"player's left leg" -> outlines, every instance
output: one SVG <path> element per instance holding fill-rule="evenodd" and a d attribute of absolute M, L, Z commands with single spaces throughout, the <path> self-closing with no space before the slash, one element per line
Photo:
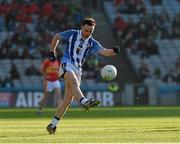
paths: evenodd
<path fill-rule="evenodd" d="M 71 102 L 72 102 L 74 98 L 71 87 L 65 80 L 65 91 L 63 99 L 58 105 L 55 115 L 52 120 L 50 124 L 47 126 L 47 130 L 49 133 L 50 134 L 55 134 L 56 128 L 56 127 L 58 123 L 62 118 L 64 114 L 68 108 Z"/>

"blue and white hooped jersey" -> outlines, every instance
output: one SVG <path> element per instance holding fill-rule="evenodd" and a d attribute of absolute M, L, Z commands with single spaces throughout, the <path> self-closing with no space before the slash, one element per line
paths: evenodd
<path fill-rule="evenodd" d="M 61 60 L 61 63 L 70 63 L 74 64 L 77 68 L 81 69 L 83 64 L 85 60 L 89 54 L 97 53 L 103 48 L 99 42 L 92 38 L 92 35 L 85 39 L 82 38 L 81 34 L 81 30 L 69 30 L 59 33 L 61 38 L 67 41 L 66 48 L 63 56 Z"/>

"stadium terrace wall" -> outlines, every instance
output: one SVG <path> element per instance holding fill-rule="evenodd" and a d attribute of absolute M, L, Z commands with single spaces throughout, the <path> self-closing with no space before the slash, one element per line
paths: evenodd
<path fill-rule="evenodd" d="M 123 92 L 114 92 L 116 93 L 111 92 L 106 89 L 97 90 L 91 89 L 87 89 L 87 88 L 83 90 L 84 95 L 88 98 L 92 98 L 101 100 L 101 107 L 120 106 L 125 105 L 129 106 L 138 105 L 148 105 L 152 106 L 163 105 L 180 105 L 180 84 L 172 84 L 174 83 L 168 84 L 163 83 L 161 84 L 148 84 L 150 85 L 142 84 L 127 84 Z M 14 107 L 19 108 L 26 107 L 24 108 L 38 107 L 38 105 L 43 95 L 42 89 L 35 89 L 0 89 L 0 106 L 1 108 L 6 107 Z M 47 105 L 47 107 L 55 107 L 57 104 L 57 100 L 54 96 L 50 96 Z M 76 107 L 80 106 L 78 102 L 74 101 L 71 105 L 71 106 Z"/>
<path fill-rule="evenodd" d="M 16 89 L 10 89 L 12 90 L 5 89 L 1 89 L 0 92 L 0 107 L 12 107 L 21 108 L 26 107 L 24 108 L 38 107 L 40 101 L 43 94 L 42 90 L 38 89 L 22 89 L 24 90 Z M 109 91 L 106 90 L 98 91 L 88 89 L 84 91 L 83 90 L 84 95 L 88 98 L 94 97 L 96 99 L 100 99 L 101 101 L 101 106 L 104 107 L 114 106 L 121 105 L 121 93 L 117 92 L 118 93 L 113 93 Z M 57 98 L 50 96 L 47 105 L 47 107 L 55 107 L 57 104 Z M 75 101 L 70 105 L 74 107 L 78 107 L 79 105 L 80 104 Z"/>
<path fill-rule="evenodd" d="M 144 84 L 140 84 L 126 85 L 125 88 L 124 94 L 122 94 L 122 98 L 121 101 L 123 105 L 147 105 L 156 106 L 160 105 L 164 106 L 169 105 L 180 105 L 180 84 L 172 83 L 165 83 L 157 84 L 159 83 L 154 83 L 152 84 L 147 84 L 149 85 Z"/>

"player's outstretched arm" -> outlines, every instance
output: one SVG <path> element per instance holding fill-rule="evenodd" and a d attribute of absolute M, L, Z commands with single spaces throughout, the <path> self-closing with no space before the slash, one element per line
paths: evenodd
<path fill-rule="evenodd" d="M 113 46 L 113 48 L 111 49 L 107 49 L 105 48 L 101 49 L 101 51 L 99 53 L 104 56 L 114 56 L 120 53 L 120 47 L 118 46 Z"/>
<path fill-rule="evenodd" d="M 51 45 L 48 56 L 50 61 L 55 61 L 56 59 L 56 49 L 58 44 L 60 40 L 60 36 L 58 32 L 53 38 L 51 44 Z"/>
<path fill-rule="evenodd" d="M 55 52 L 58 44 L 60 40 L 60 36 L 58 32 L 53 38 L 51 44 L 50 52 L 51 50 L 51 52 Z"/>

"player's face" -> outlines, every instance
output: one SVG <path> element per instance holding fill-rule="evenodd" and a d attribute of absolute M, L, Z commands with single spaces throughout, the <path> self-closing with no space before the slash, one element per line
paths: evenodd
<path fill-rule="evenodd" d="M 85 38 L 87 38 L 93 33 L 95 26 L 91 25 L 93 26 L 86 25 L 82 25 L 84 26 L 81 26 L 82 33 L 82 37 Z"/>

